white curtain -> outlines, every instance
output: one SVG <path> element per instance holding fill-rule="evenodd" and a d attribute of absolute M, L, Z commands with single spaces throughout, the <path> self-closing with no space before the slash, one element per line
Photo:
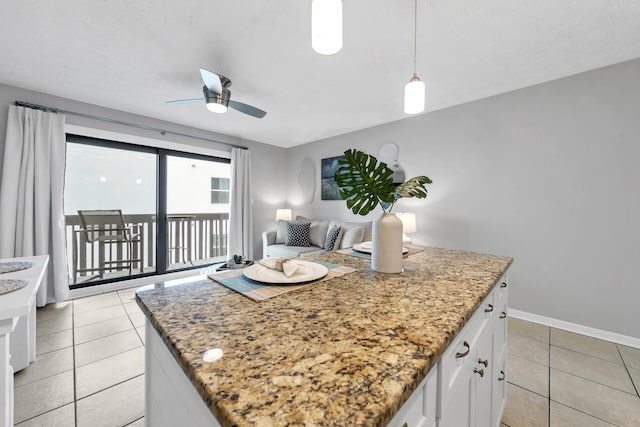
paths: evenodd
<path fill-rule="evenodd" d="M 232 148 L 231 157 L 230 203 L 228 248 L 229 256 L 242 254 L 246 259 L 253 259 L 253 228 L 251 198 L 251 162 L 250 153 L 247 149 Z"/>
<path fill-rule="evenodd" d="M 23 107 L 9 106 L 0 188 L 0 258 L 7 258 L 50 254 L 47 273 L 38 292 L 36 300 L 37 306 L 44 306 L 48 302 L 66 300 L 69 296 L 65 238 L 65 222 L 63 206 L 64 173 L 65 167 L 65 136 L 64 127 L 65 117 L 60 114 L 41 111 Z"/>

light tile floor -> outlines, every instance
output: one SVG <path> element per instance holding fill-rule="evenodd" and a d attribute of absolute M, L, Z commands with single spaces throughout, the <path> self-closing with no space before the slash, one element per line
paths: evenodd
<path fill-rule="evenodd" d="M 502 421 L 504 426 L 515 427 L 613 427 L 640 426 L 640 349 L 633 348 L 509 317 L 507 376 L 507 403 Z"/>
<path fill-rule="evenodd" d="M 104 294 L 48 306 L 37 311 L 37 358 L 33 364 L 15 375 L 15 423 L 21 427 L 45 426 L 110 427 L 128 426 L 139 427 L 144 426 L 144 317 L 134 301 L 134 289 Z M 640 426 L 640 350 L 516 319 L 509 318 L 508 389 L 507 403 L 502 425 L 510 427 Z"/>

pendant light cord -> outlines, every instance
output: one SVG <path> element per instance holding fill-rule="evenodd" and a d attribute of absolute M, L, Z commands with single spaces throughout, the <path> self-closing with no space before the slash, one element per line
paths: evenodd
<path fill-rule="evenodd" d="M 416 74 L 417 70 L 416 60 L 417 54 L 417 0 L 414 0 L 414 74 Z"/>

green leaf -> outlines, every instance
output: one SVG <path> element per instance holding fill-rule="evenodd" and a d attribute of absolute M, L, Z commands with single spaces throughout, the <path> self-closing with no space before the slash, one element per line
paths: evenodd
<path fill-rule="evenodd" d="M 340 197 L 346 201 L 348 207 L 355 214 L 366 215 L 378 205 L 385 203 L 391 203 L 395 200 L 393 180 L 392 176 L 393 172 L 385 163 L 379 162 L 375 157 L 360 151 L 353 149 L 344 152 L 344 157 L 337 162 L 339 167 L 334 176 L 339 189 Z"/>
<path fill-rule="evenodd" d="M 390 212 L 397 199 L 414 197 L 419 198 L 427 198 L 427 190 L 425 185 L 432 183 L 431 179 L 425 176 L 417 176 L 397 186 L 393 184 L 393 171 L 383 162 L 379 162 L 375 157 L 355 149 L 344 151 L 344 157 L 337 162 L 339 167 L 334 176 L 341 198 L 346 201 L 347 207 L 352 210 L 354 214 L 365 215 L 380 205 L 384 212 Z"/>

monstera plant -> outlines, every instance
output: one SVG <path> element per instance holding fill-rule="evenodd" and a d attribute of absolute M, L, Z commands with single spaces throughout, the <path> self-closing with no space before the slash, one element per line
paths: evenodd
<path fill-rule="evenodd" d="M 334 176 L 341 198 L 346 201 L 347 206 L 355 214 L 366 215 L 379 205 L 385 213 L 390 212 L 398 199 L 411 197 L 422 198 L 427 197 L 426 184 L 431 184 L 432 180 L 426 176 L 417 176 L 399 184 L 393 184 L 393 171 L 386 163 L 380 162 L 373 156 L 358 150 L 351 149 L 344 152 L 344 157 L 339 160 L 337 170 Z"/>

